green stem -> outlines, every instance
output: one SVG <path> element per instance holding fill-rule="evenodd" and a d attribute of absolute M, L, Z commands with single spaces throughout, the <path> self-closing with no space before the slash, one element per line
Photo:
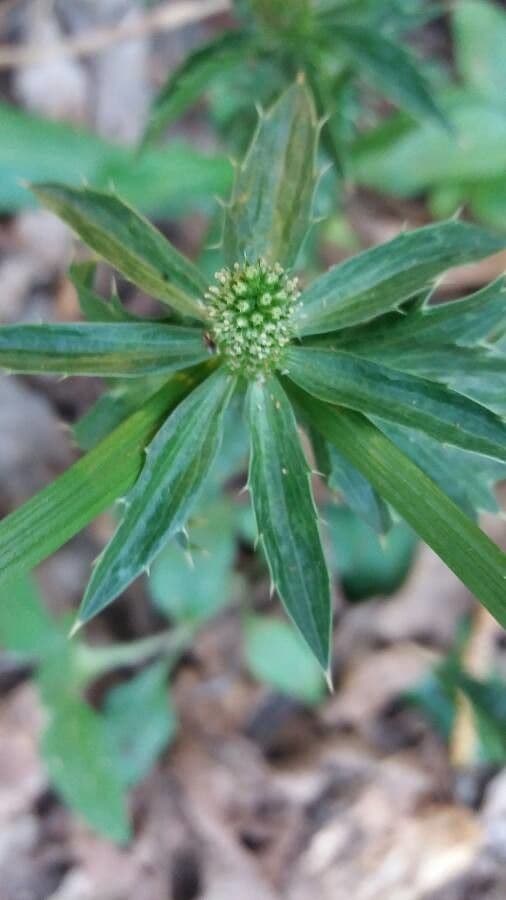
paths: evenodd
<path fill-rule="evenodd" d="M 96 647 L 83 644 L 76 646 L 75 651 L 76 668 L 80 685 L 83 686 L 118 668 L 138 666 L 158 656 L 163 656 L 173 663 L 187 647 L 191 642 L 195 633 L 195 625 L 185 624 L 145 638 L 130 642 L 107 646 Z"/>

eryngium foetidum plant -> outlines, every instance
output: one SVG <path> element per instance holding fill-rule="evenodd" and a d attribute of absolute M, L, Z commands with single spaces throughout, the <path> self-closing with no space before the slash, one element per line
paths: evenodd
<path fill-rule="evenodd" d="M 405 518 L 502 623 L 506 624 L 506 557 L 473 522 L 474 509 L 491 503 L 490 483 L 499 476 L 506 458 L 506 357 L 499 337 L 505 325 L 505 279 L 461 301 L 436 305 L 426 302 L 437 278 L 450 267 L 481 259 L 501 249 L 506 242 L 472 225 L 453 221 L 412 231 L 342 263 L 302 289 L 291 271 L 310 224 L 319 129 L 312 100 L 303 83 L 298 82 L 262 117 L 248 155 L 239 169 L 224 225 L 224 263 L 211 283 L 161 235 L 114 195 L 50 184 L 36 187 L 38 198 L 70 225 L 93 250 L 133 282 L 171 307 L 171 318 L 146 322 L 127 314 L 116 299 L 109 305 L 88 291 L 84 307 L 96 321 L 78 324 L 3 327 L 0 331 L 0 363 L 6 370 L 140 379 L 129 414 L 63 476 L 0 525 L 0 563 L 5 577 L 39 562 L 119 497 L 123 514 L 115 533 L 96 564 L 79 613 L 79 625 L 102 610 L 148 567 L 166 543 L 182 532 L 220 452 L 226 411 L 234 395 L 243 397 L 252 448 L 248 485 L 273 585 L 286 609 L 325 671 L 330 666 L 331 594 L 308 466 L 299 436 L 298 422 L 312 439 L 317 468 L 379 531 L 388 529 L 392 509 Z"/>

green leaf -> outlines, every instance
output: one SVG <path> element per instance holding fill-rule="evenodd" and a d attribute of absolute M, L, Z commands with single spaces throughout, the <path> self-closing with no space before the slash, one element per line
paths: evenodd
<path fill-rule="evenodd" d="M 364 417 L 351 411 L 333 408 L 312 398 L 303 391 L 289 388 L 311 423 L 316 428 L 347 457 L 418 534 L 441 558 L 488 609 L 501 625 L 506 626 L 506 556 L 460 509 L 454 502 L 378 429 Z"/>
<path fill-rule="evenodd" d="M 479 761 L 485 763 L 503 763 L 506 759 L 506 705 L 504 700 L 506 683 L 498 679 L 482 682 L 472 678 L 464 672 L 458 672 L 457 685 L 470 702 L 476 722 L 480 746 Z"/>
<path fill-rule="evenodd" d="M 1 584 L 0 591 L 0 642 L 4 648 L 14 653 L 37 658 L 42 658 L 55 651 L 66 638 L 63 631 L 47 612 L 35 581 L 30 577 L 23 574 Z"/>
<path fill-rule="evenodd" d="M 232 167 L 224 157 L 207 157 L 183 141 L 175 141 L 161 150 L 151 150 L 140 157 L 135 148 L 130 149 L 102 140 L 90 132 L 29 114 L 7 104 L 0 103 L 0 208 L 2 212 L 12 212 L 34 205 L 33 196 L 22 186 L 28 182 L 59 181 L 77 187 L 84 183 L 96 188 L 107 189 L 112 183 L 120 195 L 130 203 L 150 214 L 188 213 L 189 208 L 210 208 L 210 197 L 228 194 L 232 181 Z"/>
<path fill-rule="evenodd" d="M 104 323 L 85 323 L 29 325 L 12 325 L 0 327 L 0 368 L 10 372 L 31 373 L 58 373 L 66 375 L 139 377 L 158 373 L 175 371 L 193 366 L 209 357 L 209 352 L 204 342 L 204 332 L 198 329 L 158 324 L 120 322 L 112 324 Z"/>
<path fill-rule="evenodd" d="M 223 501 L 216 501 L 197 510 L 195 517 L 189 528 L 190 552 L 186 552 L 175 541 L 166 547 L 153 563 L 149 580 L 150 592 L 158 608 L 174 621 L 193 622 L 205 621 L 213 617 L 231 599 L 232 577 L 236 549 L 231 505 Z"/>
<path fill-rule="evenodd" d="M 327 442 L 313 429 L 311 433 L 311 440 L 319 470 L 325 478 L 330 489 L 342 495 L 347 505 L 379 534 L 385 534 L 390 529 L 392 522 L 391 515 L 387 505 L 369 483 L 351 463 L 337 451 L 335 447 Z"/>
<path fill-rule="evenodd" d="M 373 417 L 374 423 L 468 515 L 475 520 L 478 513 L 485 511 L 498 514 L 500 510 L 493 488 L 496 483 L 506 477 L 506 467 L 504 463 L 500 463 L 457 448 L 446 446 L 418 431 L 388 423 Z"/>
<path fill-rule="evenodd" d="M 351 601 L 359 601 L 376 596 L 388 596 L 396 591 L 404 581 L 411 567 L 417 546 L 417 541 L 411 530 L 403 523 L 398 523 L 392 527 L 388 534 L 380 539 L 374 531 L 350 510 L 344 507 L 326 506 L 324 514 L 331 540 L 330 544 L 331 554 L 335 561 L 335 571 L 342 584 L 346 595 Z"/>
<path fill-rule="evenodd" d="M 31 569 L 62 546 L 131 487 L 140 472 L 144 457 L 144 449 L 167 414 L 208 372 L 208 365 L 204 364 L 191 372 L 176 375 L 140 409 L 127 419 L 93 450 L 81 459 L 29 501 L 0 522 L 0 583 Z"/>
<path fill-rule="evenodd" d="M 183 63 L 172 72 L 157 95 L 151 108 L 148 124 L 144 138 L 144 144 L 156 138 L 162 130 L 177 119 L 207 91 L 215 78 L 227 73 L 230 78 L 234 68 L 243 62 L 253 48 L 252 36 L 245 31 L 235 30 L 222 34 L 190 54 Z"/>
<path fill-rule="evenodd" d="M 332 268 L 318 279 L 302 294 L 300 309 L 295 313 L 300 334 L 315 334 L 332 331 L 372 319 L 400 306 L 400 304 L 429 287 L 436 277 L 449 268 L 483 258 L 506 247 L 506 239 L 489 233 L 473 225 L 456 221 L 448 222 L 402 233 L 391 241 L 361 253 Z"/>
<path fill-rule="evenodd" d="M 436 347 L 412 341 L 411 344 L 400 344 L 373 352 L 369 350 L 364 355 L 392 368 L 444 384 L 502 416 L 506 415 L 506 355 L 484 347 L 469 348 L 450 345 Z"/>
<path fill-rule="evenodd" d="M 78 623 L 83 623 L 92 618 L 109 604 L 138 576 L 150 566 L 165 544 L 184 528 L 188 517 L 197 501 L 220 447 L 224 413 L 235 386 L 235 380 L 221 368 L 209 377 L 184 400 L 167 419 L 146 451 L 146 460 L 139 478 L 125 502 L 125 513 L 117 530 L 98 561 L 87 589 L 79 614 Z"/>
<path fill-rule="evenodd" d="M 318 530 L 317 515 L 310 486 L 308 466 L 300 446 L 294 415 L 287 397 L 276 379 L 271 378 L 262 383 L 258 381 L 250 385 L 248 395 L 248 418 L 251 436 L 251 457 L 248 483 L 252 496 L 259 537 L 268 563 L 273 583 L 287 611 L 323 669 L 327 671 L 329 665 L 331 624 L 332 615 L 329 579 Z"/>
<path fill-rule="evenodd" d="M 453 9 L 453 26 L 456 63 L 460 76 L 468 85 L 496 103 L 506 111 L 506 59 L 504 51 L 506 43 L 506 14 L 496 4 L 479 0 L 461 0 Z"/>
<path fill-rule="evenodd" d="M 284 369 L 291 379 L 306 391 L 322 400 L 347 407 L 425 432 L 440 441 L 506 462 L 506 423 L 484 407 L 444 386 L 344 352 L 292 346 L 286 351 L 283 361 Z"/>
<path fill-rule="evenodd" d="M 444 128 L 448 128 L 448 122 L 432 95 L 431 88 L 420 70 L 418 62 L 399 44 L 382 35 L 380 31 L 365 27 L 340 24 L 332 36 L 345 46 L 360 75 L 369 81 L 374 88 L 380 90 L 390 99 L 417 117 L 431 119 Z"/>
<path fill-rule="evenodd" d="M 51 781 L 68 805 L 83 816 L 96 831 L 115 842 L 124 843 L 131 838 L 125 799 L 114 755 L 102 719 L 88 706 L 77 698 L 64 700 L 50 710 L 50 722 L 42 738 L 41 753 Z"/>
<path fill-rule="evenodd" d="M 97 264 L 93 262 L 74 263 L 70 268 L 69 277 L 77 292 L 80 309 L 85 319 L 91 322 L 119 322 L 140 321 L 138 317 L 129 313 L 122 305 L 117 295 L 113 294 L 109 301 L 93 292 L 93 283 Z"/>
<path fill-rule="evenodd" d="M 147 775 L 155 762 L 175 736 L 177 727 L 176 716 L 171 704 L 167 683 L 168 667 L 164 660 L 151 665 L 125 683 L 112 688 L 107 694 L 104 708 L 105 728 L 114 751 L 115 769 L 122 783 L 127 786 L 135 785 Z"/>
<path fill-rule="evenodd" d="M 145 404 L 147 400 L 161 389 L 167 380 L 166 376 L 154 376 L 150 378 L 129 379 L 125 382 L 119 382 L 108 392 L 101 395 L 97 401 L 89 410 L 72 428 L 73 437 L 81 450 L 88 451 L 95 447 L 129 416 Z"/>
<path fill-rule="evenodd" d="M 327 341 L 334 346 L 348 346 L 363 349 L 386 347 L 404 343 L 408 346 L 414 341 L 423 342 L 427 346 L 434 347 L 454 343 L 460 346 L 473 346 L 494 338 L 495 334 L 506 326 L 506 279 L 502 276 L 475 293 L 462 299 L 429 306 L 425 304 L 420 309 L 410 310 L 408 314 L 392 313 L 364 325 L 328 336 Z"/>
<path fill-rule="evenodd" d="M 374 188 L 384 193 L 400 196 L 414 196 L 440 185 L 460 185 L 465 182 L 486 184 L 487 179 L 504 177 L 505 160 L 504 149 L 506 138 L 506 115 L 498 106 L 467 90 L 454 89 L 440 97 L 440 103 L 452 126 L 454 137 L 429 121 L 414 122 L 400 113 L 357 140 L 351 149 L 351 175 L 356 183 Z"/>
<path fill-rule="evenodd" d="M 195 267 L 170 244 L 166 238 L 145 219 L 115 195 L 86 189 L 73 189 L 60 184 L 44 184 L 31 187 L 37 198 L 71 227 L 88 246 L 135 284 L 158 299 L 169 304 L 181 314 L 201 318 L 205 318 L 205 309 L 202 298 L 207 286 L 204 278 Z"/>
<path fill-rule="evenodd" d="M 313 101 L 305 85 L 298 81 L 287 89 L 270 109 L 261 116 L 256 134 L 244 161 L 237 171 L 235 184 L 230 204 L 226 212 L 224 235 L 224 243 L 227 259 L 230 264 L 245 258 L 253 262 L 261 258 L 271 263 L 278 262 L 286 267 L 293 265 L 310 226 L 313 196 L 316 183 L 315 158 L 319 133 Z"/>
<path fill-rule="evenodd" d="M 318 704 L 324 696 L 325 686 L 320 667 L 299 636 L 287 623 L 276 619 L 258 616 L 248 616 L 245 621 L 244 630 L 244 650 L 247 666 L 255 678 L 285 694 L 310 705 Z"/>

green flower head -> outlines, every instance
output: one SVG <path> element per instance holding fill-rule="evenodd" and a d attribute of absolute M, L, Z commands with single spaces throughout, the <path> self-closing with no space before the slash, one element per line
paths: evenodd
<path fill-rule="evenodd" d="M 210 331 L 219 352 L 225 359 L 230 370 L 250 377 L 269 372 L 279 366 L 284 348 L 288 343 L 293 333 L 291 322 L 298 298 L 297 279 L 290 279 L 279 263 L 271 266 L 261 259 L 252 264 L 235 264 L 232 269 L 223 269 L 215 274 L 216 285 L 209 288 L 205 298 L 209 304 L 208 314 L 212 323 Z"/>

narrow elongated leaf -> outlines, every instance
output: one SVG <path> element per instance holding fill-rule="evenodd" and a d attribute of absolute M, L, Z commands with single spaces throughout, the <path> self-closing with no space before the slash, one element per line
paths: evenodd
<path fill-rule="evenodd" d="M 229 263 L 247 259 L 253 262 L 260 258 L 289 267 L 294 263 L 311 223 L 311 213 L 314 189 L 316 184 L 315 157 L 319 133 L 313 101 L 305 85 L 299 81 L 285 91 L 275 105 L 261 117 L 258 128 L 245 160 L 238 169 L 231 201 L 226 213 L 224 237 L 225 252 Z"/>
<path fill-rule="evenodd" d="M 479 291 L 463 299 L 430 306 L 424 305 L 419 309 L 411 311 L 407 314 L 391 313 L 363 325 L 341 331 L 324 339 L 329 345 L 363 349 L 376 348 L 419 341 L 432 347 L 454 343 L 460 346 L 473 346 L 491 339 L 506 326 L 506 279 L 502 276 Z"/>
<path fill-rule="evenodd" d="M 144 458 L 144 449 L 169 411 L 209 372 L 205 364 L 190 372 L 176 375 L 140 409 L 128 418 L 95 448 L 29 501 L 0 522 L 0 584 L 19 573 L 31 569 L 69 540 L 131 487 L 140 472 Z"/>
<path fill-rule="evenodd" d="M 139 478 L 125 503 L 125 514 L 116 532 L 99 559 L 87 589 L 79 614 L 79 622 L 86 622 L 114 600 L 142 571 L 147 570 L 154 559 L 169 540 L 182 530 L 191 511 L 198 499 L 218 452 L 222 437 L 224 413 L 235 385 L 235 380 L 223 370 L 218 370 L 206 380 L 181 403 L 167 420 L 146 451 L 146 461 Z"/>
<path fill-rule="evenodd" d="M 255 382 L 250 386 L 248 396 L 248 414 L 252 451 L 248 484 L 251 491 L 259 537 L 267 559 L 273 583 L 287 611 L 323 669 L 327 671 L 329 663 L 331 623 L 331 603 L 328 574 L 319 536 L 316 511 L 309 482 L 309 469 L 301 448 L 293 412 L 285 393 L 275 378 L 270 378 L 265 383 Z"/>
<path fill-rule="evenodd" d="M 75 324 L 17 325 L 0 327 L 0 369 L 24 373 L 62 373 L 66 375 L 132 377 L 172 371 L 193 366 L 209 357 L 209 352 L 204 343 L 204 333 L 198 329 L 158 324 L 138 323 L 98 324 L 76 323 Z"/>
<path fill-rule="evenodd" d="M 373 422 L 418 466 L 473 519 L 482 511 L 498 514 L 500 510 L 494 491 L 494 485 L 506 477 L 506 464 L 484 458 L 460 449 L 443 445 L 439 442 L 418 431 L 389 423 L 373 416 Z"/>
<path fill-rule="evenodd" d="M 367 351 L 366 356 L 395 369 L 443 383 L 460 393 L 478 402 L 500 415 L 506 414 L 506 354 L 482 347 L 470 348 L 452 345 L 435 347 L 415 342 L 408 345 L 401 344 L 371 352 Z"/>
<path fill-rule="evenodd" d="M 400 106 L 419 118 L 429 118 L 444 127 L 448 127 L 447 120 L 433 97 L 430 86 L 421 71 L 418 63 L 401 45 L 382 35 L 380 30 L 357 26 L 340 24 L 332 36 L 344 45 L 358 68 L 359 73 L 375 87 Z"/>
<path fill-rule="evenodd" d="M 311 423 L 351 461 L 397 511 L 458 576 L 502 625 L 506 627 L 506 556 L 460 509 L 449 497 L 365 417 L 355 412 L 334 408 L 318 401 L 296 388 L 289 389 Z"/>
<path fill-rule="evenodd" d="M 362 253 L 331 269 L 315 281 L 302 295 L 302 304 L 296 314 L 298 330 L 302 334 L 315 334 L 332 331 L 367 321 L 396 308 L 403 302 L 429 287 L 436 277 L 449 268 L 483 258 L 506 247 L 506 239 L 489 233 L 473 225 L 456 221 L 448 221 L 401 234 L 389 242 Z"/>
<path fill-rule="evenodd" d="M 322 400 L 347 407 L 425 432 L 441 441 L 506 462 L 506 423 L 484 407 L 440 384 L 413 376 L 344 352 L 297 347 L 287 349 L 283 365 L 290 378 L 306 391 Z"/>
<path fill-rule="evenodd" d="M 325 476 L 328 486 L 334 491 L 341 494 L 347 505 L 375 531 L 384 535 L 390 529 L 392 522 L 390 512 L 387 505 L 365 478 L 361 474 L 335 447 L 324 440 L 319 433 L 311 429 L 311 441 L 314 450 L 319 471 Z"/>
<path fill-rule="evenodd" d="M 92 449 L 133 413 L 146 403 L 148 399 L 160 390 L 168 378 L 163 376 L 153 376 L 147 379 L 141 378 L 122 381 L 113 386 L 111 390 L 101 395 L 96 402 L 88 411 L 72 428 L 74 439 L 81 450 L 88 451 Z"/>
<path fill-rule="evenodd" d="M 169 304 L 182 314 L 200 318 L 205 318 L 205 310 L 202 298 L 206 288 L 205 280 L 198 270 L 165 239 L 163 235 L 146 220 L 115 195 L 87 189 L 76 189 L 57 184 L 42 184 L 32 188 L 38 199 L 70 226 L 87 245 L 131 281 L 160 300 Z"/>
<path fill-rule="evenodd" d="M 224 73 L 230 73 L 238 64 L 243 63 L 253 45 L 252 36 L 245 31 L 236 30 L 226 32 L 193 52 L 187 58 L 175 71 L 171 72 L 167 80 L 157 95 L 152 106 L 144 139 L 145 143 L 155 139 L 160 132 L 185 112 L 210 86 L 215 77 L 222 77 Z"/>

